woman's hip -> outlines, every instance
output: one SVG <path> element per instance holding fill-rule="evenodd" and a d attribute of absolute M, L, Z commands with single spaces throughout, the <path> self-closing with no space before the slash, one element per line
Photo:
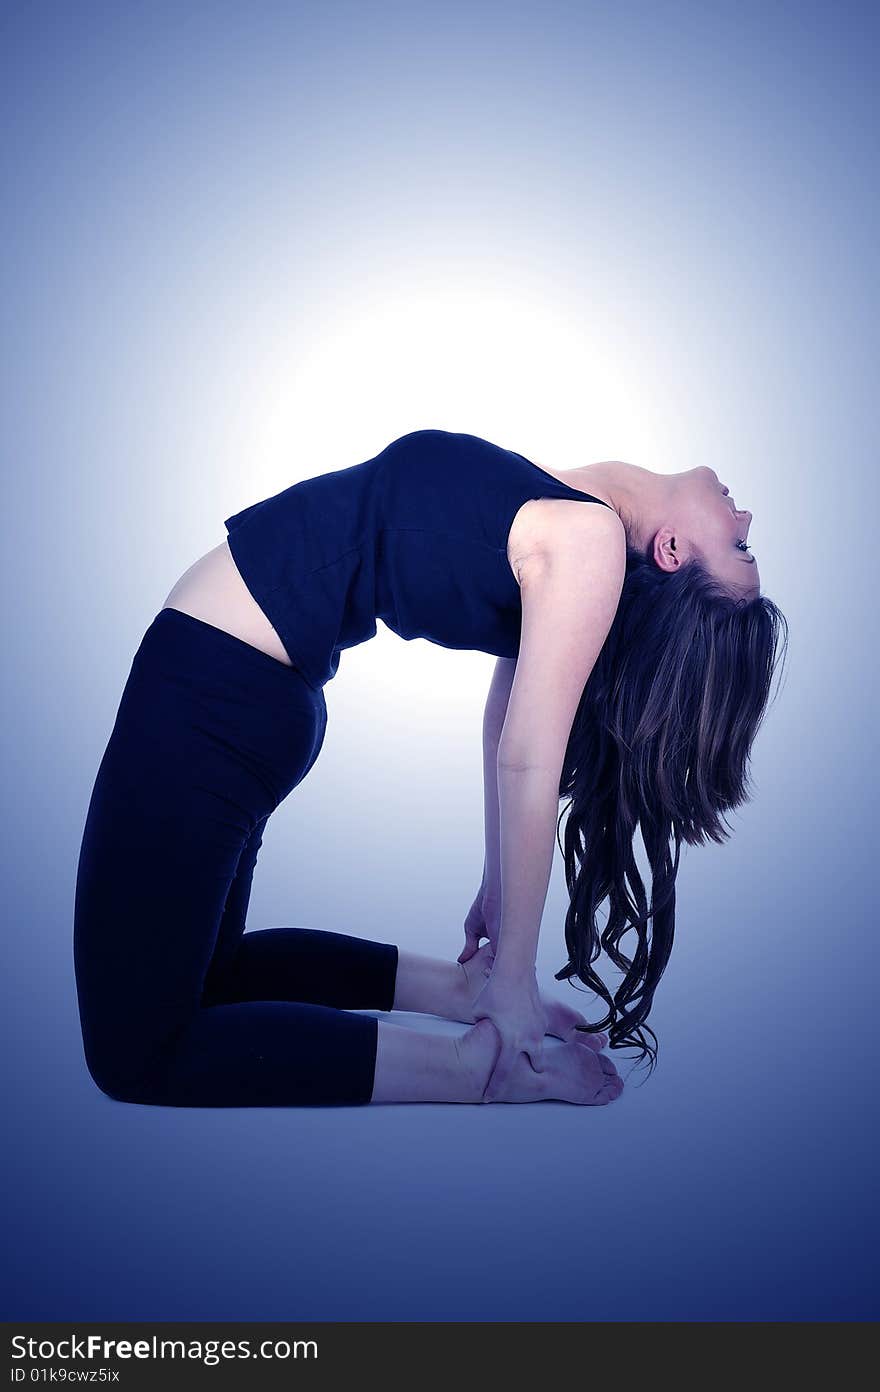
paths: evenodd
<path fill-rule="evenodd" d="M 311 688 L 296 668 L 281 663 L 229 633 L 175 609 L 165 608 L 152 621 L 135 653 L 95 784 L 121 811 L 147 811 L 152 817 L 177 821 L 226 808 L 233 824 L 249 834 L 258 820 L 272 812 L 308 773 L 322 746 L 328 718 L 322 689 Z"/>

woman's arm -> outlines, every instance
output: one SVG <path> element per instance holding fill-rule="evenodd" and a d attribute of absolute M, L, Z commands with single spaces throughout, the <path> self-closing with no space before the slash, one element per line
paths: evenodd
<path fill-rule="evenodd" d="M 540 924 L 550 877 L 558 813 L 558 787 L 572 723 L 586 683 L 613 621 L 625 576 L 625 531 L 618 515 L 609 509 L 578 508 L 574 516 L 564 500 L 550 501 L 544 543 L 521 566 L 522 625 L 520 647 L 498 750 L 499 834 L 502 896 L 500 926 L 492 977 L 508 983 L 528 980 L 534 971 Z"/>
<path fill-rule="evenodd" d="M 500 811 L 501 877 L 501 908 L 499 934 L 495 957 L 495 972 L 511 981 L 526 980 L 535 970 L 539 934 L 552 866 L 558 810 L 559 772 L 538 768 L 499 765 L 498 776 Z"/>
<path fill-rule="evenodd" d="M 489 899 L 501 901 L 501 874 L 498 778 L 497 773 L 498 751 L 517 660 L 499 657 L 496 663 L 485 706 L 482 727 L 484 805 L 484 858 L 482 891 Z"/>

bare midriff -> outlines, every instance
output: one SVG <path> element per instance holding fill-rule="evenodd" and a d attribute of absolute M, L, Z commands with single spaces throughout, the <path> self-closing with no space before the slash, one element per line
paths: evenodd
<path fill-rule="evenodd" d="M 247 588 L 233 560 L 226 540 L 197 560 L 176 582 L 163 604 L 162 608 L 174 608 L 229 633 L 288 666 L 293 665 L 277 633 Z"/>

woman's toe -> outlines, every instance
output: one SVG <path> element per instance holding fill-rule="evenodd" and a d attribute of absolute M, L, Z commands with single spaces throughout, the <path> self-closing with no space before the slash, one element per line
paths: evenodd
<path fill-rule="evenodd" d="M 603 1054 L 599 1054 L 599 1060 L 607 1076 L 613 1078 L 619 1077 L 616 1067 L 611 1059 Z"/>

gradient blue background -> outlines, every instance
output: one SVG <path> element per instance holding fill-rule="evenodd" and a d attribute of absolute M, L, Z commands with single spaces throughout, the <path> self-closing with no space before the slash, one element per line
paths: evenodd
<path fill-rule="evenodd" d="M 876 1318 L 877 955 L 876 870 L 876 125 L 877 9 L 853 4 L 679 3 L 153 3 L 5 5 L 3 15 L 4 851 L 5 1319 L 858 1320 Z M 223 537 L 222 517 L 296 479 L 367 458 L 400 433 L 423 426 L 472 431 L 556 467 L 619 457 L 665 473 L 710 463 L 754 517 L 751 536 L 765 591 L 787 613 L 792 635 L 784 684 L 753 750 L 755 798 L 733 818 L 734 839 L 683 855 L 676 948 L 651 1016 L 662 1047 L 656 1074 L 608 1108 L 408 1106 L 321 1110 L 184 1110 L 115 1105 L 96 1089 L 83 1066 L 70 945 L 75 867 L 89 793 L 136 645 L 179 574 Z M 268 825 L 248 925 L 339 928 L 452 959 L 482 865 L 480 717 L 493 659 L 399 640 L 383 627 L 374 641 L 342 656 L 321 760 Z M 563 961 L 564 880 L 557 854 L 539 953 L 541 983 L 583 1005 L 552 973 Z"/>

